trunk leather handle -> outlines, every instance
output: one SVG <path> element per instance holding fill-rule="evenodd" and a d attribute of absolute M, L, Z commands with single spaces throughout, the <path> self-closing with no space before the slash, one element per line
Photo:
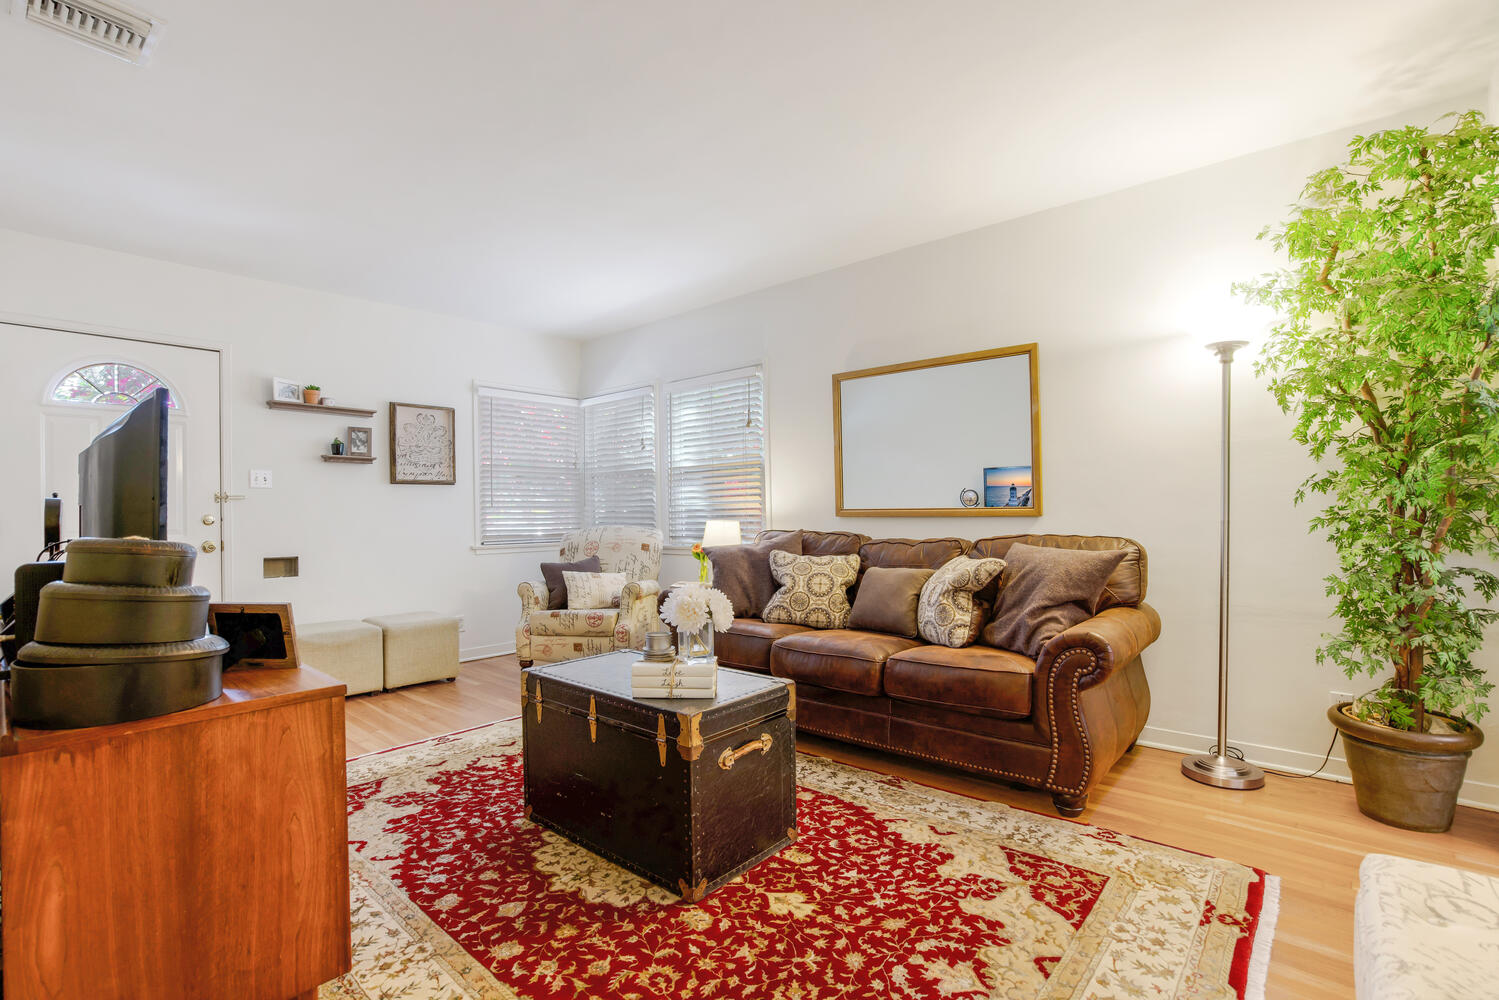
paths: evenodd
<path fill-rule="evenodd" d="M 725 749 L 718 758 L 718 766 L 725 771 L 730 770 L 738 759 L 758 749 L 763 755 L 768 753 L 772 746 L 773 741 L 771 735 L 763 732 L 759 737 L 735 749 Z"/>

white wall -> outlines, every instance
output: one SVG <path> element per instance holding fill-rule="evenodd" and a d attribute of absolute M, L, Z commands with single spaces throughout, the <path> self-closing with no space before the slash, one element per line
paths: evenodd
<path fill-rule="evenodd" d="M 231 429 L 227 491 L 247 496 L 226 506 L 226 553 L 231 563 L 227 596 L 236 601 L 290 602 L 299 623 L 426 608 L 466 617 L 461 643 L 466 656 L 512 650 L 519 580 L 537 577 L 537 551 L 475 554 L 471 383 L 477 379 L 570 394 L 576 391 L 580 346 L 572 341 L 508 331 L 475 322 L 259 281 L 0 230 L 0 317 L 46 317 L 65 327 L 100 326 L 167 340 L 191 340 L 229 348 L 230 365 L 223 402 Z M 387 405 L 392 400 L 453 406 L 456 410 L 458 481 L 453 487 L 389 484 Z M 318 383 L 340 402 L 377 409 L 373 420 L 269 411 L 265 405 L 272 375 Z M 370 466 L 323 463 L 318 456 L 347 424 L 373 424 L 376 462 Z M 300 577 L 262 580 L 263 557 L 299 555 Z M 248 490 L 250 468 L 273 470 L 273 490 Z M 38 525 L 0 525 L 6 535 L 19 530 L 32 550 L 41 533 Z M 41 387 L 6 385 L 0 368 L 0 390 L 35 398 Z"/>
<path fill-rule="evenodd" d="M 1254 240 L 1261 227 L 1282 218 L 1310 172 L 1338 160 L 1350 135 L 1371 123 L 870 260 L 587 343 L 583 353 L 582 390 L 590 392 L 764 361 L 766 378 L 773 524 L 780 527 L 847 528 L 878 536 L 982 535 L 1034 531 L 1126 535 L 1142 541 L 1150 556 L 1149 600 L 1163 615 L 1164 634 L 1145 656 L 1154 699 L 1147 742 L 1204 751 L 1215 723 L 1219 429 L 1217 363 L 1187 332 L 1213 338 L 1215 324 L 1193 316 L 1228 306 L 1227 285 L 1275 266 L 1270 246 Z M 1045 516 L 1038 518 L 835 518 L 832 496 L 831 373 L 1031 341 L 1039 342 Z M 1246 359 L 1235 366 L 1235 556 L 1233 569 L 1231 740 L 1260 763 L 1310 770 L 1320 762 L 1332 733 L 1324 715 L 1331 691 L 1363 691 L 1375 685 L 1314 662 L 1319 634 L 1331 627 L 1321 581 L 1336 565 L 1328 543 L 1306 532 L 1309 510 L 1292 508 L 1291 495 L 1312 464 L 1289 438 L 1290 418 L 1281 414 Z M 1492 743 L 1474 755 L 1466 799 L 1499 807 L 1499 751 Z M 1483 105 L 1482 94 L 1448 107 L 1419 110 L 1383 125 L 1433 121 L 1443 111 Z M 690 560 L 670 558 L 662 579 L 688 578 Z M 1499 641 L 1482 653 L 1483 663 L 1499 667 Z"/>

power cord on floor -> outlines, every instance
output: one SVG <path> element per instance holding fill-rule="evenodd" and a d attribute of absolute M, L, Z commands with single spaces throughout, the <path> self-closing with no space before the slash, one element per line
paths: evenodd
<path fill-rule="evenodd" d="M 1261 768 L 1265 773 L 1290 778 L 1309 778 L 1320 774 L 1330 761 L 1330 756 L 1340 734 L 1338 730 L 1334 730 L 1333 736 L 1323 760 L 1317 769 L 1308 773 L 1300 773 L 1290 772 L 1269 768 Z M 1229 746 L 1224 753 L 1224 756 L 1234 759 L 1245 760 L 1242 751 L 1235 747 Z M 1214 754 L 1219 751 L 1216 744 L 1209 749 L 1208 754 Z"/>

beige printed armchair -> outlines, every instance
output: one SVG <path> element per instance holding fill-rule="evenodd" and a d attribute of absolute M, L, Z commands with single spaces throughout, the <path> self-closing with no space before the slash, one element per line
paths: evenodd
<path fill-rule="evenodd" d="M 645 632 L 662 628 L 657 608 L 663 537 L 659 530 L 627 526 L 599 526 L 565 534 L 559 552 L 561 561 L 570 562 L 596 555 L 604 572 L 623 573 L 627 579 L 618 609 L 582 610 L 547 610 L 547 586 L 541 581 L 522 582 L 518 588 L 522 608 L 516 631 L 517 654 L 522 667 L 643 646 Z"/>

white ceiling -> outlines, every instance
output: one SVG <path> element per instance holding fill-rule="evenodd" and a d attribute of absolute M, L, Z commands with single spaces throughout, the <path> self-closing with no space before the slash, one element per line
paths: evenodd
<path fill-rule="evenodd" d="M 1499 61 L 1499 4 L 1491 0 L 1265 0 L 1239 4 L 1186 0 L 751 0 L 385 0 L 319 1 L 133 0 L 169 24 L 151 66 L 137 68 L 10 17 L 0 26 L 0 227 L 540 331 L 586 336 L 636 324 L 792 278 L 1478 89 Z"/>

